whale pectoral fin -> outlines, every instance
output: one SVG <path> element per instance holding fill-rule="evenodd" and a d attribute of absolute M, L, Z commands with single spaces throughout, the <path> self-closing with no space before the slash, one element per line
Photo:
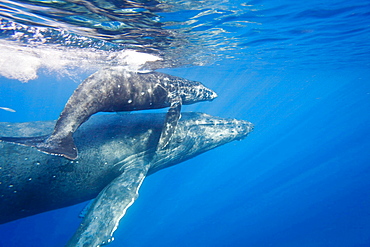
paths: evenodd
<path fill-rule="evenodd" d="M 67 245 L 67 247 L 84 246 L 100 246 L 109 243 L 113 240 L 113 232 L 117 229 L 120 219 L 125 215 L 126 211 L 134 202 L 138 196 L 138 191 L 147 173 L 149 166 L 145 159 L 141 159 L 139 162 L 135 161 L 134 165 L 125 166 L 123 173 L 104 188 L 93 202 L 78 229 Z"/>
<path fill-rule="evenodd" d="M 166 115 L 166 118 L 164 124 L 158 144 L 157 149 L 159 150 L 165 148 L 170 141 L 172 136 L 175 132 L 178 121 L 180 119 L 181 115 L 181 108 L 182 104 L 180 99 L 177 100 L 172 102 L 171 106 Z"/>

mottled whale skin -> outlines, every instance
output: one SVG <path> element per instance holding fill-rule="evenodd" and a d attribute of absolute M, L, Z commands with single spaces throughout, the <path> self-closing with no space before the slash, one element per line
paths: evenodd
<path fill-rule="evenodd" d="M 0 141 L 4 141 L 33 146 L 42 151 L 51 154 L 62 156 L 73 160 L 77 158 L 78 152 L 73 139 L 73 134 L 79 127 L 83 123 L 88 120 L 91 115 L 100 112 L 111 112 L 132 111 L 170 107 L 166 117 L 166 123 L 164 126 L 158 146 L 159 149 L 166 146 L 175 130 L 180 114 L 182 104 L 191 104 L 202 101 L 210 101 L 217 97 L 217 94 L 200 83 L 158 72 L 150 72 L 146 73 L 134 72 L 130 72 L 124 67 L 117 66 L 102 69 L 90 76 L 80 84 L 69 99 L 60 115 L 60 116 L 51 135 L 34 138 L 0 138 Z"/>
<path fill-rule="evenodd" d="M 73 161 L 39 152 L 33 148 L 5 142 L 0 143 L 0 224 L 32 215 L 78 203 L 95 198 L 79 228 L 67 246 L 99 246 L 112 240 L 112 235 L 127 209 L 137 197 L 139 188 L 145 177 L 167 167 L 172 166 L 189 159 L 209 150 L 235 140 L 244 139 L 253 128 L 252 124 L 246 121 L 215 117 L 201 113 L 183 113 L 176 131 L 167 146 L 159 151 L 156 147 L 163 125 L 165 114 L 161 113 L 136 113 L 128 115 L 111 114 L 94 116 L 75 132 L 76 144 L 80 151 L 78 159 Z M 41 135 L 52 130 L 55 122 L 0 123 L 0 135 L 33 136 Z"/>

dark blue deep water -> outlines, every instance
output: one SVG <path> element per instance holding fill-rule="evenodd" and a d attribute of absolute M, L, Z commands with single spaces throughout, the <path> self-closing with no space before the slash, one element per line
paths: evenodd
<path fill-rule="evenodd" d="M 137 1 L 137 6 L 128 6 L 134 14 L 118 21 L 111 20 L 106 12 L 97 10 L 109 5 L 112 14 L 122 1 L 90 1 L 95 7 L 95 15 L 74 6 L 66 7 L 62 4 L 48 5 L 48 1 L 0 1 L 0 107 L 9 107 L 17 112 L 0 110 L 0 122 L 21 122 L 57 119 L 67 100 L 79 83 L 99 67 L 131 62 L 118 57 L 121 51 L 134 50 L 162 57 L 162 64 L 154 67 L 173 75 L 200 81 L 217 92 L 219 96 L 215 101 L 183 107 L 183 111 L 201 111 L 212 115 L 251 121 L 256 127 L 246 139 L 217 148 L 171 168 L 163 170 L 147 178 L 140 190 L 140 197 L 127 212 L 115 234 L 115 241 L 108 246 L 223 247 L 229 246 L 328 247 L 370 247 L 370 18 L 370 0 L 274 1 L 259 0 L 249 1 L 159 1 Z M 78 215 L 86 203 L 49 212 L 0 225 L 0 247 L 62 247 L 73 234 L 80 221 Z M 63 9 L 76 10 L 74 15 L 64 15 L 50 9 Z"/>

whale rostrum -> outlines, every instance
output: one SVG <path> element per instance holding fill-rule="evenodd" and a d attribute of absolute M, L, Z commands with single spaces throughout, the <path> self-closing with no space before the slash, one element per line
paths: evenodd
<path fill-rule="evenodd" d="M 158 151 L 157 147 L 164 121 L 165 113 L 135 113 L 128 115 L 111 114 L 94 116 L 77 130 L 75 134 L 76 145 L 79 149 L 79 157 L 75 160 L 69 160 L 59 156 L 53 156 L 40 152 L 33 148 L 0 141 L 0 224 L 43 212 L 75 204 L 95 198 L 88 210 L 78 230 L 66 246 L 99 246 L 110 242 L 120 220 L 137 197 L 140 186 L 146 177 L 160 170 L 187 160 L 207 151 L 232 141 L 245 138 L 253 129 L 253 125 L 247 121 L 221 118 L 201 113 L 183 113 L 176 130 L 166 146 Z M 55 122 L 0 123 L 0 136 L 39 136 L 52 131 Z"/>
<path fill-rule="evenodd" d="M 125 67 L 116 66 L 102 69 L 91 75 L 79 85 L 67 102 L 56 123 L 52 134 L 48 136 L 42 136 L 35 138 L 2 138 L 1 140 L 35 147 L 42 152 L 65 157 L 72 160 L 77 158 L 78 152 L 74 142 L 73 135 L 77 128 L 87 120 L 92 115 L 99 112 L 110 112 L 133 111 L 171 107 L 166 116 L 166 122 L 161 132 L 161 137 L 158 144 L 158 149 L 165 147 L 168 143 L 176 128 L 180 116 L 181 106 L 202 101 L 210 101 L 217 97 L 217 94 L 200 83 L 158 72 L 152 72 L 144 73 L 127 71 Z"/>

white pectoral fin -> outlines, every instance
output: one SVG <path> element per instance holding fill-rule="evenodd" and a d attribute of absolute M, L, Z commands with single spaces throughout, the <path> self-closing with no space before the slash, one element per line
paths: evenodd
<path fill-rule="evenodd" d="M 158 144 L 157 150 L 158 149 L 159 150 L 165 148 L 170 141 L 176 129 L 179 120 L 181 116 L 181 105 L 182 107 L 181 98 L 180 100 L 179 98 L 172 102 L 172 103 L 166 115 L 166 118 L 164 124 Z"/>
<path fill-rule="evenodd" d="M 138 191 L 146 175 L 149 168 L 149 166 L 144 160 L 137 164 L 126 166 L 123 173 L 104 188 L 93 202 L 78 229 L 67 245 L 68 247 L 99 246 L 109 243 L 113 240 L 113 232 L 117 229 L 120 219 L 125 215 L 126 211 L 134 202 L 138 196 Z"/>

